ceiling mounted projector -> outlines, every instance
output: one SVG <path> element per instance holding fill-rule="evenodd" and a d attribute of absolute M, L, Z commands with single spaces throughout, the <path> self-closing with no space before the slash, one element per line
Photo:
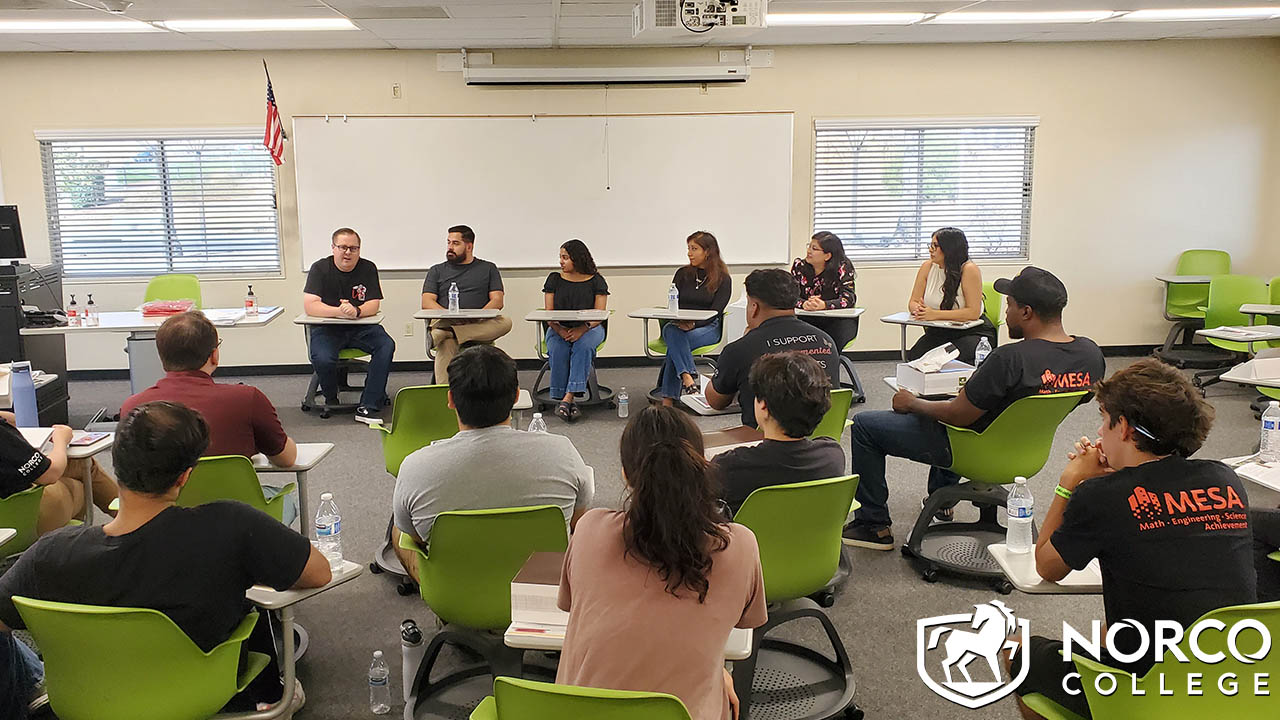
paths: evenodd
<path fill-rule="evenodd" d="M 744 30 L 758 30 L 766 27 L 767 0 L 642 0 L 633 9 L 633 37 L 660 39 L 695 33 L 702 33 L 717 29 L 725 31 Z"/>

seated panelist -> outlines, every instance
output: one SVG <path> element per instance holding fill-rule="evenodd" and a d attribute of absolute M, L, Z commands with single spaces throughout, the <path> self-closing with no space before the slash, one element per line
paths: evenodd
<path fill-rule="evenodd" d="M 459 309 L 504 309 L 504 290 L 501 275 L 495 263 L 474 257 L 475 232 L 465 224 L 448 228 L 446 242 L 446 261 L 430 267 L 422 286 L 421 309 L 448 309 L 450 288 L 456 284 L 459 294 Z M 435 351 L 434 374 L 435 383 L 448 384 L 448 365 L 461 347 L 469 343 L 492 343 L 509 332 L 513 326 L 510 319 L 502 315 L 485 319 L 435 319 L 429 325 Z"/>
<path fill-rule="evenodd" d="M 553 399 L 560 398 L 555 413 L 569 423 L 576 420 L 582 412 L 576 403 L 576 396 L 587 392 L 587 381 L 595 358 L 596 348 L 606 338 L 602 321 L 560 321 L 547 323 L 546 344 L 551 372 L 550 395 Z M 550 272 L 544 284 L 544 307 L 548 310 L 566 310 L 605 309 L 609 292 L 607 283 L 598 270 L 588 248 L 581 240 L 573 239 L 561 245 L 559 253 L 560 272 Z"/>

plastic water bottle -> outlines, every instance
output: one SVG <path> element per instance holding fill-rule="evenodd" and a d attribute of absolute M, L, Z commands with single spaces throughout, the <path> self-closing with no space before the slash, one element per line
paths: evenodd
<path fill-rule="evenodd" d="M 671 312 L 677 312 L 679 309 L 679 292 L 675 283 L 672 283 L 669 288 L 667 302 L 667 309 Z"/>
<path fill-rule="evenodd" d="M 17 427 L 39 427 L 36 395 L 29 361 L 16 361 L 11 363 L 11 398 Z"/>
<path fill-rule="evenodd" d="M 459 290 L 456 283 L 451 283 L 448 293 L 448 312 L 455 313 L 459 311 Z"/>
<path fill-rule="evenodd" d="M 99 311 L 93 299 L 92 293 L 88 293 L 88 301 L 84 311 L 84 325 L 90 327 L 97 326 L 99 322 Z"/>
<path fill-rule="evenodd" d="M 975 368 L 981 365 L 985 360 L 992 350 L 992 348 L 987 337 L 983 336 L 980 341 L 975 350 Z"/>
<path fill-rule="evenodd" d="M 244 300 L 244 309 L 246 318 L 254 318 L 258 317 L 258 302 L 251 285 L 248 285 L 248 290 Z"/>
<path fill-rule="evenodd" d="M 72 327 L 76 327 L 80 326 L 81 322 L 79 311 L 79 307 L 76 301 L 74 294 L 71 294 L 69 303 L 66 308 L 66 314 L 68 322 L 68 326 Z"/>
<path fill-rule="evenodd" d="M 1258 459 L 1262 462 L 1280 462 L 1280 401 L 1272 400 L 1262 415 L 1261 426 L 1260 448 Z"/>
<path fill-rule="evenodd" d="M 343 559 L 341 541 L 341 517 L 337 506 L 333 499 L 332 493 L 325 492 L 321 496 L 321 502 L 315 517 L 315 526 L 318 549 L 329 561 L 331 571 L 336 573 L 342 566 Z"/>
<path fill-rule="evenodd" d="M 376 715 L 384 715 L 390 712 L 391 707 L 390 703 L 391 699 L 389 683 L 389 669 L 383 658 L 383 653 L 380 649 L 373 652 L 373 660 L 370 666 L 368 676 L 370 696 L 370 711 Z"/>
<path fill-rule="evenodd" d="M 618 418 L 629 418 L 629 396 L 624 385 L 619 392 L 616 399 L 617 404 Z"/>
<path fill-rule="evenodd" d="M 1026 483 L 1026 478 L 1020 476 L 1015 478 L 1013 490 L 1009 493 L 1006 504 L 1007 512 L 1007 533 L 1006 542 L 1008 550 L 1015 553 L 1028 553 L 1032 547 L 1032 529 L 1034 512 L 1033 497 Z"/>
<path fill-rule="evenodd" d="M 528 428 L 528 432 L 540 432 L 545 433 L 548 431 L 547 426 L 543 418 L 542 413 L 538 412 L 533 414 L 533 419 Z"/>
<path fill-rule="evenodd" d="M 407 619 L 401 623 L 401 634 L 403 699 L 406 703 L 410 700 L 417 671 L 425 653 L 425 649 L 422 632 L 413 619 Z"/>

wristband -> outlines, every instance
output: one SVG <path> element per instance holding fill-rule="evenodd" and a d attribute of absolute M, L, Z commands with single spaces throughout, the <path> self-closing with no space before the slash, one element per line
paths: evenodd
<path fill-rule="evenodd" d="M 1055 491 L 1054 491 L 1056 495 L 1065 499 L 1069 499 L 1072 495 L 1072 491 L 1067 489 L 1063 487 L 1060 484 L 1055 487 Z"/>

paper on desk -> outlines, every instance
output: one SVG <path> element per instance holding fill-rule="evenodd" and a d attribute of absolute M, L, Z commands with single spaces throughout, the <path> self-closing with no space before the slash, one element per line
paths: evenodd
<path fill-rule="evenodd" d="M 526 635 L 539 637 L 558 638 L 563 639 L 567 628 L 567 625 L 524 622 L 513 622 L 507 632 L 514 635 Z"/>
<path fill-rule="evenodd" d="M 1236 473 L 1258 484 L 1280 492 L 1280 463 L 1266 463 L 1250 462 L 1235 468 Z"/>
<path fill-rule="evenodd" d="M 959 350 L 950 342 L 930 350 L 917 360 L 911 361 L 908 365 L 923 373 L 937 372 L 943 368 L 946 364 L 959 357 Z"/>
<path fill-rule="evenodd" d="M 203 311 L 205 315 L 214 325 L 229 326 L 233 325 L 245 318 L 245 313 L 243 309 L 213 309 Z"/>

